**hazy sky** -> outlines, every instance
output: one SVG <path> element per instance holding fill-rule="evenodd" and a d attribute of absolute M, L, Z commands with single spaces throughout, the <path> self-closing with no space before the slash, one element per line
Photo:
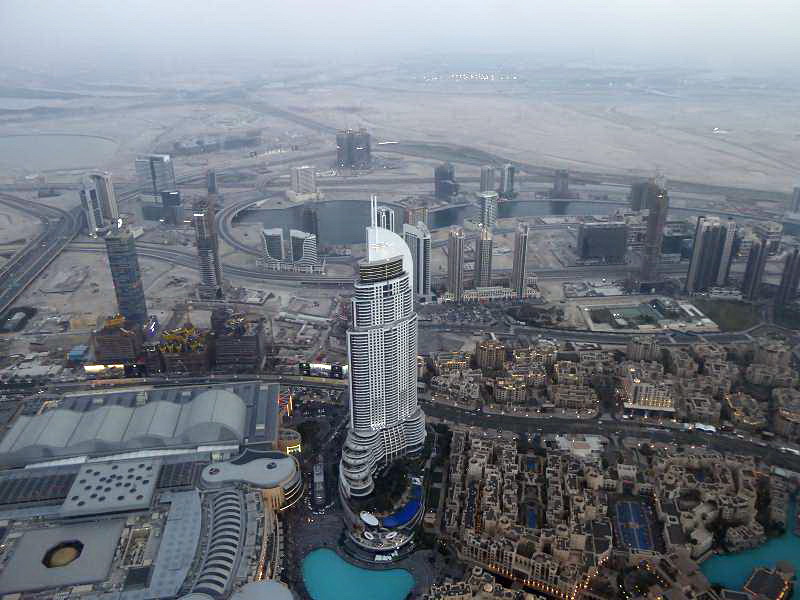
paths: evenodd
<path fill-rule="evenodd" d="M 156 60 L 167 55 L 190 63 L 216 57 L 222 62 L 228 57 L 246 55 L 271 57 L 399 58 L 432 53 L 514 53 L 536 57 L 639 63 L 653 62 L 683 66 L 781 68 L 800 66 L 800 0 L 375 0 L 193 0 L 0 0 L 0 66 L 47 64 L 54 68 L 98 59 L 102 62 L 117 61 Z"/>

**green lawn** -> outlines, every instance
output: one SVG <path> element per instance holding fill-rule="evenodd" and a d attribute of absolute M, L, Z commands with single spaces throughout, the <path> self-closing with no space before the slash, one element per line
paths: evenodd
<path fill-rule="evenodd" d="M 704 298 L 695 298 L 691 301 L 719 326 L 722 331 L 739 331 L 747 329 L 759 323 L 760 319 L 759 308 L 751 304 L 734 300 L 728 300 Z"/>

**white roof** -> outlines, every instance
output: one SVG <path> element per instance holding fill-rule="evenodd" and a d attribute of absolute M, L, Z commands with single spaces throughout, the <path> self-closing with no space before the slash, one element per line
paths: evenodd
<path fill-rule="evenodd" d="M 146 449 L 190 444 L 195 445 L 243 439 L 245 433 L 246 407 L 243 400 L 237 395 L 222 389 L 211 389 L 200 394 L 187 403 L 155 401 L 139 406 L 106 405 L 83 411 L 56 409 L 34 416 L 24 415 L 19 417 L 0 442 L 0 462 L 12 464 L 21 461 L 28 462 L 52 457 Z"/>

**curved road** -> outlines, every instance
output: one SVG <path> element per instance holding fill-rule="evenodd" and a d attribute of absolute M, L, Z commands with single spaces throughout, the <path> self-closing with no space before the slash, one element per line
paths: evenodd
<path fill-rule="evenodd" d="M 79 233 L 83 218 L 80 207 L 67 211 L 8 194 L 2 193 L 0 197 L 0 203 L 15 209 L 38 217 L 42 222 L 44 229 L 6 264 L 0 273 L 0 316 L 7 310 L 22 293 Z"/>

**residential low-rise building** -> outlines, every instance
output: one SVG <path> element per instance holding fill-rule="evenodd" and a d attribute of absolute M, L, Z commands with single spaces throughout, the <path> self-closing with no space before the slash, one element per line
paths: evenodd
<path fill-rule="evenodd" d="M 762 430 L 766 427 L 767 423 L 763 407 L 752 397 L 742 392 L 725 395 L 724 403 L 727 415 L 730 420 L 736 427 L 750 431 L 758 431 Z"/>

